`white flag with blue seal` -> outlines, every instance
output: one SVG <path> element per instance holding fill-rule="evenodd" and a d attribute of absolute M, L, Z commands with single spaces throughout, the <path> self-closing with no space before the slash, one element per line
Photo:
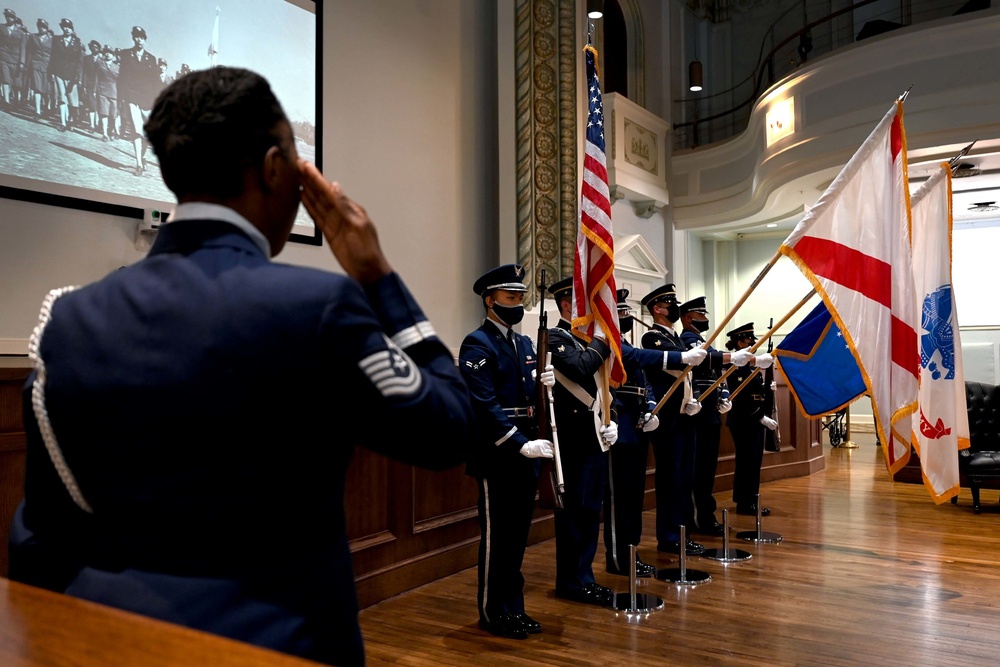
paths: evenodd
<path fill-rule="evenodd" d="M 918 328 L 920 359 L 919 409 L 913 416 L 913 444 L 921 463 L 923 480 L 934 501 L 939 504 L 959 494 L 958 450 L 969 447 L 969 428 L 958 316 L 952 281 L 952 252 L 951 169 L 948 163 L 943 164 L 911 197 L 913 270 L 920 324 Z"/>

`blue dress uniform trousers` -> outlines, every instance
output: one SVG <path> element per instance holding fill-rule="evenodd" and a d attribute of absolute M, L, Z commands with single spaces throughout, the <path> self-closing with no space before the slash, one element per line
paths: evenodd
<path fill-rule="evenodd" d="M 592 566 L 596 553 L 600 530 L 602 505 L 606 482 L 608 458 L 599 445 L 593 412 L 566 388 L 560 379 L 553 388 L 554 409 L 565 484 L 564 507 L 555 513 L 556 548 L 556 591 L 569 594 L 595 582 Z M 569 323 L 561 319 L 558 327 L 549 330 L 549 348 L 553 366 L 557 374 L 578 385 L 591 396 L 596 395 L 597 385 L 594 376 L 610 353 L 610 349 L 599 339 L 592 340 L 589 346 L 570 332 Z"/>
<path fill-rule="evenodd" d="M 355 443 L 415 465 L 444 468 L 460 464 L 475 427 L 470 396 L 451 355 L 395 273 L 364 286 L 343 275 L 273 262 L 237 226 L 218 220 L 179 220 L 161 228 L 148 257 L 93 284 L 57 297 L 35 333 L 44 373 L 30 379 L 27 391 L 41 389 L 52 430 L 43 438 L 30 400 L 25 400 L 27 443 L 25 498 L 12 528 L 10 578 L 156 618 L 331 664 L 361 665 L 364 659 L 344 513 L 344 481 Z M 52 434 L 85 502 L 78 506 L 57 472 L 48 449 Z M 433 423 L 436 439 L 433 448 L 414 441 L 413 426 Z"/>
<path fill-rule="evenodd" d="M 609 568 L 625 572 L 629 570 L 630 545 L 639 545 L 642 533 L 642 517 L 649 446 L 649 436 L 636 426 L 640 418 L 655 407 L 655 401 L 650 400 L 652 393 L 645 379 L 644 367 L 656 372 L 662 370 L 664 357 L 663 353 L 634 347 L 623 339 L 622 346 L 622 357 L 627 376 L 626 383 L 615 391 L 615 406 L 618 418 L 618 442 L 610 449 L 608 481 L 604 505 L 604 541 L 606 549 L 606 561 Z"/>
<path fill-rule="evenodd" d="M 721 392 L 717 387 L 702 402 L 702 410 L 694 416 L 696 445 L 695 469 L 692 487 L 693 499 L 693 516 L 689 518 L 689 525 L 708 528 L 718 521 L 715 515 L 717 504 L 713 494 L 718 462 L 722 420 L 717 407 Z M 720 377 L 723 366 L 723 353 L 709 346 L 706 360 L 691 370 L 694 395 L 696 399 Z M 681 341 L 689 349 L 700 347 L 706 342 L 698 333 L 686 330 L 681 333 Z"/>
<path fill-rule="evenodd" d="M 479 433 L 470 455 L 467 471 L 478 480 L 479 492 L 479 521 L 481 533 L 478 563 L 478 605 L 480 620 L 491 624 L 504 614 L 516 616 L 525 612 L 521 568 L 534 509 L 540 464 L 537 459 L 528 459 L 519 453 L 523 444 L 536 437 L 537 425 L 528 414 L 534 398 L 535 384 L 531 372 L 538 367 L 531 339 L 513 331 L 509 341 L 492 321 L 485 321 L 480 328 L 466 336 L 459 353 L 459 367 L 472 395 Z"/>
<path fill-rule="evenodd" d="M 658 413 L 661 423 L 658 429 L 650 433 L 650 437 L 656 462 L 655 482 L 657 507 L 656 518 L 656 535 L 659 543 L 679 541 L 679 525 L 688 525 L 693 512 L 692 489 L 694 473 L 696 440 L 695 421 L 689 416 L 680 412 L 683 401 L 683 388 L 678 388 Z M 678 335 L 672 329 L 656 324 L 642 336 L 642 348 L 672 353 L 667 364 L 667 370 L 681 370 L 687 366 L 680 361 L 680 353 L 686 350 Z M 674 383 L 675 376 L 665 371 L 647 373 L 647 378 L 658 401 Z"/>
<path fill-rule="evenodd" d="M 733 499 L 739 507 L 748 507 L 757 502 L 760 484 L 760 472 L 763 458 L 766 427 L 759 422 L 761 418 L 769 413 L 771 389 L 765 385 L 762 372 L 751 380 L 732 401 L 733 405 L 726 417 L 726 422 L 734 441 L 735 457 Z M 754 370 L 748 365 L 736 370 L 729 378 L 733 387 L 739 387 Z"/>

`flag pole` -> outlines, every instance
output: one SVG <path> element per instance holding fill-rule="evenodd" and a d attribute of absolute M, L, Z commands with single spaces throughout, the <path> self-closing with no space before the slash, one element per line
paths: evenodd
<path fill-rule="evenodd" d="M 703 345 L 702 349 L 707 349 L 723 330 L 738 310 L 749 297 L 770 270 L 782 256 L 779 250 L 768 262 L 723 320 L 719 323 L 717 327 Z M 656 415 L 680 385 L 684 377 L 694 366 L 689 364 L 683 369 L 669 389 L 653 409 L 651 414 Z"/>
<path fill-rule="evenodd" d="M 956 155 L 948 161 L 948 165 L 953 169 L 957 166 L 959 161 L 966 156 L 971 149 L 978 140 L 972 142 L 965 147 Z"/>
<path fill-rule="evenodd" d="M 815 295 L 815 289 L 811 289 L 790 311 L 775 324 L 757 341 L 747 351 L 754 352 L 760 347 L 791 317 L 807 302 Z M 736 370 L 737 366 L 730 366 L 714 383 L 699 396 L 697 400 L 700 402 L 719 386 L 730 375 Z"/>

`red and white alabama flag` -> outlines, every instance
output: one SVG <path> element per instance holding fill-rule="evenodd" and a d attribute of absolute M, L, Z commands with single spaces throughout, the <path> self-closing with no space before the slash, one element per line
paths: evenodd
<path fill-rule="evenodd" d="M 872 404 L 876 429 L 890 474 L 904 466 L 910 455 L 911 415 L 917 408 L 919 356 L 917 349 L 916 314 L 909 230 L 909 197 L 906 174 L 906 152 L 902 101 L 897 101 L 816 203 L 781 246 L 780 251 L 794 261 L 816 288 L 836 321 L 862 373 Z"/>

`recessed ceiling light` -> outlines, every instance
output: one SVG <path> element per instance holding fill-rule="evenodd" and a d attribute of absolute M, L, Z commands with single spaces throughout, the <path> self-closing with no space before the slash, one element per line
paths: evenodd
<path fill-rule="evenodd" d="M 769 223 L 765 225 L 768 228 L 772 228 L 777 227 L 777 223 Z"/>
<path fill-rule="evenodd" d="M 968 210 L 972 212 L 991 212 L 1000 209 L 1000 207 L 997 206 L 995 201 L 991 201 L 989 202 L 974 203 L 972 206 L 968 207 Z"/>

